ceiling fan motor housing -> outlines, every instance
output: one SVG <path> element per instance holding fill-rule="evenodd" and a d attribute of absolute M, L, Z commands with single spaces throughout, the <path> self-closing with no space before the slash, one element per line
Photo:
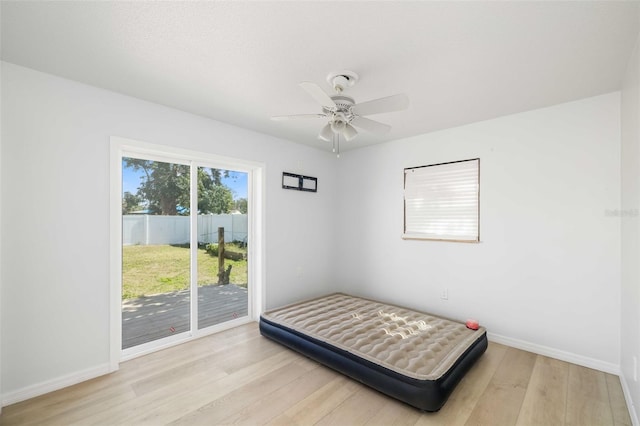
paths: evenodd
<path fill-rule="evenodd" d="M 341 95 L 337 95 L 330 98 L 335 102 L 336 108 L 331 110 L 325 108 L 324 111 L 330 118 L 330 123 L 338 122 L 342 121 L 346 123 L 350 123 L 353 119 L 354 115 L 351 110 L 351 109 L 355 102 L 352 98 L 345 96 Z"/>
<path fill-rule="evenodd" d="M 334 73 L 330 73 L 327 77 L 327 81 L 333 88 L 337 93 L 341 93 L 347 89 L 351 87 L 358 81 L 359 77 L 355 72 L 348 70 L 344 70 Z"/>

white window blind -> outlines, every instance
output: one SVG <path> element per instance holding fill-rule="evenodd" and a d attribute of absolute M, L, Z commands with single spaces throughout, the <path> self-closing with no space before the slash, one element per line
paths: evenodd
<path fill-rule="evenodd" d="M 405 169 L 405 187 L 404 191 L 405 219 L 403 239 L 424 239 L 475 242 L 479 242 L 479 159 L 462 161 Z"/>

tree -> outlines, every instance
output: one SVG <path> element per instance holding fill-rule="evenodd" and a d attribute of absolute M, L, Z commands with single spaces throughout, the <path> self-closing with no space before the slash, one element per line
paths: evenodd
<path fill-rule="evenodd" d="M 221 183 L 221 176 L 223 172 L 219 169 L 199 168 L 198 171 L 198 214 L 207 214 L 211 213 L 216 214 L 229 213 L 233 206 L 233 196 L 230 189 Z"/>
<path fill-rule="evenodd" d="M 248 203 L 246 198 L 240 198 L 236 200 L 235 199 L 235 204 L 234 208 L 239 211 L 243 214 L 247 214 L 248 208 Z"/>
<path fill-rule="evenodd" d="M 136 196 L 147 201 L 150 214 L 169 215 L 188 215 L 190 211 L 190 169 L 188 165 L 184 165 L 129 158 L 124 158 L 125 167 L 143 171 L 144 175 Z M 203 214 L 214 213 L 218 214 L 230 212 L 233 205 L 233 197 L 230 189 L 222 184 L 222 176 L 228 176 L 229 172 L 217 169 L 199 167 L 197 172 L 198 178 L 198 213 Z"/>
<path fill-rule="evenodd" d="M 122 214 L 128 214 L 135 211 L 139 210 L 142 208 L 141 204 L 143 200 L 139 196 L 128 191 L 123 193 L 122 206 Z"/>
<path fill-rule="evenodd" d="M 225 186 L 222 183 L 222 179 L 223 177 L 227 178 L 231 175 L 229 170 L 224 170 L 212 168 L 203 169 L 205 168 L 200 168 L 199 171 L 202 170 L 208 170 L 212 181 L 215 185 L 221 186 Z"/>
<path fill-rule="evenodd" d="M 189 166 L 185 165 L 129 158 L 124 158 L 125 165 L 134 169 L 144 171 L 145 175 L 138 189 L 137 195 L 147 201 L 149 213 L 161 215 L 171 215 L 184 214 L 185 207 L 188 208 L 189 204 L 184 204 L 185 193 L 188 200 L 189 188 Z"/>

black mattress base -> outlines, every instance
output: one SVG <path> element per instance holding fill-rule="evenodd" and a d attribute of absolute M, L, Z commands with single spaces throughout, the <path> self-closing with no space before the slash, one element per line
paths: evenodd
<path fill-rule="evenodd" d="M 308 357 L 391 397 L 395 398 L 423 411 L 437 411 L 442 407 L 457 384 L 480 356 L 484 353 L 488 345 L 486 332 L 468 348 L 445 374 L 436 380 L 420 380 L 405 376 L 328 344 L 280 325 L 261 318 L 260 323 L 260 331 L 262 335 L 282 344 Z"/>

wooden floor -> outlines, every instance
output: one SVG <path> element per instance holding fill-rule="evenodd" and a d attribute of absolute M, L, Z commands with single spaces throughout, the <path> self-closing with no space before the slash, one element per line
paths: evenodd
<path fill-rule="evenodd" d="M 444 407 L 438 413 L 424 413 L 387 397 L 260 336 L 257 325 L 253 323 L 123 363 L 118 372 L 27 401 L 4 407 L 0 421 L 4 425 L 25 425 L 40 424 L 55 425 L 180 424 L 361 425 L 631 425 L 618 377 L 493 343 L 457 387 Z"/>
<path fill-rule="evenodd" d="M 154 295 L 133 299 L 124 300 L 122 306 L 122 349 L 128 348 L 169 336 L 173 334 L 188 331 L 190 327 L 190 294 L 188 290 Z M 222 323 L 248 314 L 248 295 L 247 288 L 231 284 L 226 285 L 207 285 L 198 287 L 198 329 Z"/>

